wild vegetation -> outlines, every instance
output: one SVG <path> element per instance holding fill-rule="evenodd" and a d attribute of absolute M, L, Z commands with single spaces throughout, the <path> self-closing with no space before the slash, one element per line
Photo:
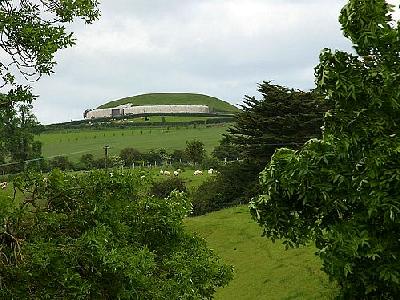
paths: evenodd
<path fill-rule="evenodd" d="M 232 277 L 231 267 L 221 263 L 213 251 L 208 249 L 204 241 L 184 229 L 182 221 L 190 212 L 190 202 L 183 193 L 173 192 L 164 199 L 148 193 L 149 182 L 137 173 L 117 173 L 93 172 L 76 176 L 54 171 L 47 175 L 30 174 L 14 179 L 14 186 L 23 195 L 17 206 L 12 196 L 1 204 L 0 219 L 4 221 L 0 237 L 1 244 L 0 267 L 1 286 L 0 295 L 1 299 L 53 299 L 57 298 L 82 299 L 209 299 L 214 293 L 216 288 L 226 285 Z"/>
<path fill-rule="evenodd" d="M 235 115 L 235 120 L 224 135 L 218 146 L 214 148 L 212 155 L 221 162 L 225 160 L 236 161 L 220 167 L 218 175 L 206 181 L 199 187 L 195 198 L 194 207 L 195 214 L 201 214 L 241 203 L 247 203 L 261 191 L 258 182 L 259 174 L 268 162 L 275 150 L 285 145 L 293 149 L 299 149 L 303 143 L 309 139 L 321 136 L 321 127 L 323 123 L 323 114 L 327 109 L 328 105 L 324 103 L 320 94 L 316 91 L 306 92 L 264 82 L 259 84 L 258 91 L 262 94 L 262 99 L 246 96 L 242 110 Z"/>
<path fill-rule="evenodd" d="M 65 23 L 69 23 L 78 17 L 87 23 L 91 23 L 98 18 L 99 14 L 97 7 L 98 2 L 90 0 L 61 2 L 49 1 L 22 1 L 18 2 L 6 0 L 0 2 L 0 46 L 3 54 L 0 63 L 0 86 L 1 90 L 0 103 L 0 162 L 11 161 L 22 161 L 40 155 L 40 144 L 33 141 L 33 130 L 36 120 L 30 111 L 32 102 L 37 98 L 32 93 L 29 83 L 53 72 L 53 68 L 55 64 L 54 57 L 58 50 L 72 46 L 75 41 L 73 35 L 65 28 Z"/>
<path fill-rule="evenodd" d="M 181 222 L 190 211 L 191 204 L 183 193 L 173 192 L 165 199 L 150 195 L 146 189 L 146 177 L 125 173 L 93 172 L 73 175 L 55 170 L 46 175 L 26 172 L 14 179 L 12 185 L 15 192 L 1 197 L 0 214 L 0 298 L 5 299 L 176 299 L 204 299 L 211 298 L 217 287 L 224 286 L 232 277 L 232 267 L 223 264 L 203 240 L 186 232 Z M 18 85 L 16 78 L 21 75 L 28 79 L 52 73 L 55 64 L 54 57 L 58 50 L 74 45 L 73 35 L 67 31 L 64 25 L 79 17 L 89 24 L 98 17 L 97 1 L 28 1 L 19 2 L 9 1 L 0 1 L 1 47 L 11 61 L 0 61 L 1 88 L 7 89 L 7 94 L 1 97 L 0 160 L 16 160 L 12 156 L 20 150 L 24 156 L 16 158 L 19 162 L 30 157 L 25 155 L 33 150 L 33 133 L 30 126 L 25 126 L 34 97 L 29 86 Z M 15 149 L 9 149 L 6 137 L 13 138 Z M 56 163 L 61 165 L 67 162 L 60 157 Z M 8 189 L 7 181 L 1 188 Z M 7 134 L 12 129 L 13 135 Z"/>
<path fill-rule="evenodd" d="M 16 161 L 20 162 L 41 157 L 41 149 L 42 145 L 40 141 L 34 140 L 34 135 L 35 131 L 38 126 L 38 123 L 34 115 L 31 113 L 32 105 L 28 103 L 17 103 L 17 99 L 13 99 L 16 100 L 5 109 L 0 109 L 0 164 L 3 164 L 9 161 Z M 0 100 L 5 102 L 13 96 L 0 94 Z"/>
<path fill-rule="evenodd" d="M 0 299 L 210 299 L 215 295 L 221 299 L 245 298 L 258 299 L 322 299 L 336 296 L 340 299 L 396 299 L 400 297 L 399 241 L 400 157 L 399 52 L 399 26 L 391 18 L 392 7 L 383 0 L 363 1 L 350 0 L 341 12 L 340 21 L 345 35 L 353 42 L 356 53 L 323 50 L 316 71 L 317 89 L 307 93 L 263 81 L 258 88 L 262 98 L 246 97 L 241 111 L 218 99 L 196 94 L 149 94 L 108 102 L 104 108 L 124 104 L 189 104 L 213 103 L 213 112 L 236 112 L 234 123 L 228 127 L 208 125 L 208 117 L 175 127 L 180 121 L 168 123 L 167 119 L 181 116 L 156 116 L 162 125 L 143 127 L 138 120 L 114 120 L 57 125 L 45 133 L 38 129 L 36 120 L 30 111 L 34 98 L 29 87 L 16 82 L 19 75 L 40 77 L 53 71 L 55 52 L 75 43 L 63 24 L 79 17 L 89 23 L 98 18 L 97 1 L 40 1 L 37 5 L 28 0 L 17 6 L 11 1 L 0 1 L 1 47 L 9 56 L 12 64 L 0 62 L 1 87 L 7 92 L 0 95 L 0 163 L 20 166 L 0 186 Z M 263 229 L 263 235 L 272 240 L 262 239 L 246 207 L 240 206 L 198 217 L 189 218 L 251 201 L 251 214 Z M 325 274 L 319 271 L 320 263 L 311 253 L 315 251 L 315 246 Z M 236 265 L 236 277 L 228 287 L 222 290 L 233 278 L 233 270 L 229 264 Z M 27 171 L 32 167 L 45 173 L 40 174 Z M 198 232 L 216 251 L 210 250 Z M 50 161 L 41 160 L 41 150 Z M 75 125 L 79 130 L 63 130 Z M 222 262 L 216 253 L 220 253 L 227 263 Z M 32 166 L 23 161 L 35 159 Z"/>

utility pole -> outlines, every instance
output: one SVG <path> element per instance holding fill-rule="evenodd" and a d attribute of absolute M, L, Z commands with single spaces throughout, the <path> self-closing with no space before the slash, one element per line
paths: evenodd
<path fill-rule="evenodd" d="M 104 147 L 105 161 L 105 169 L 107 173 L 108 171 L 108 162 L 107 164 L 108 160 L 108 149 L 110 148 L 109 145 L 105 145 Z"/>

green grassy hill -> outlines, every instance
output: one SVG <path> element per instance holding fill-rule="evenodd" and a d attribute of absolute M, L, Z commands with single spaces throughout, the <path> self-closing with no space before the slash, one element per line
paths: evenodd
<path fill-rule="evenodd" d="M 112 108 L 120 105 L 131 104 L 135 106 L 144 105 L 182 105 L 186 104 L 193 105 L 205 105 L 209 106 L 212 112 L 218 112 L 233 113 L 239 111 L 239 109 L 225 101 L 212 97 L 206 95 L 189 93 L 151 93 L 136 96 L 123 98 L 118 100 L 112 101 L 98 107 L 99 108 Z"/>
<path fill-rule="evenodd" d="M 316 249 L 312 247 L 303 247 L 286 251 L 284 245 L 278 241 L 274 244 L 268 239 L 261 237 L 262 231 L 250 216 L 249 209 L 245 206 L 240 206 L 208 214 L 203 216 L 186 219 L 186 225 L 189 230 L 197 233 L 206 240 L 209 247 L 222 257 L 225 262 L 235 266 L 235 276 L 228 286 L 218 290 L 215 299 L 223 300 L 266 299 L 272 300 L 293 299 L 333 299 L 335 288 L 329 281 L 325 273 L 320 270 L 321 262 L 314 254 Z"/>

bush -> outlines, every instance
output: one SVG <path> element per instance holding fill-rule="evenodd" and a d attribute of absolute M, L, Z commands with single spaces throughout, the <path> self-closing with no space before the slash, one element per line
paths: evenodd
<path fill-rule="evenodd" d="M 216 177 L 210 177 L 199 186 L 195 191 L 191 193 L 192 203 L 192 215 L 196 216 L 205 214 L 209 212 L 218 210 L 225 207 L 222 202 L 224 197 L 222 189 L 223 183 L 220 178 Z"/>
<path fill-rule="evenodd" d="M 187 166 L 187 164 L 178 162 L 174 162 L 173 164 L 172 162 L 172 168 L 176 170 L 179 169 L 182 171 L 180 172 L 184 172 Z"/>
<path fill-rule="evenodd" d="M 132 164 L 142 159 L 142 155 L 141 154 L 137 149 L 131 148 L 125 148 L 120 151 L 120 157 L 123 161 L 125 166 L 130 167 L 132 166 Z"/>
<path fill-rule="evenodd" d="M 162 160 L 162 158 L 159 150 L 157 149 L 151 149 L 149 152 L 145 153 L 142 154 L 142 157 L 143 161 L 148 162 L 149 162 L 152 164 L 154 164 L 155 161 L 157 164 L 161 164 Z"/>
<path fill-rule="evenodd" d="M 201 215 L 213 211 L 243 203 L 248 203 L 252 197 L 258 194 L 259 185 L 255 184 L 250 184 L 257 178 L 257 174 L 254 174 L 254 169 L 249 162 L 233 162 L 221 167 L 218 174 L 210 178 L 201 184 L 191 195 L 193 207 L 193 215 Z"/>
<path fill-rule="evenodd" d="M 232 143 L 230 140 L 229 136 L 224 136 L 224 138 L 220 140 L 219 145 L 215 147 L 212 153 L 212 156 L 220 160 L 221 161 L 233 161 L 239 159 L 237 158 L 242 159 L 243 153 L 243 152 L 238 145 Z"/>
<path fill-rule="evenodd" d="M 143 189 L 149 184 L 136 173 L 123 173 L 113 172 L 112 176 L 104 172 L 97 171 L 77 176 L 68 175 L 54 170 L 46 177 L 34 174 L 16 179 L 14 184 L 20 192 L 21 200 L 2 198 L 0 208 L 0 259 L 1 299 L 210 299 L 218 286 L 224 286 L 232 277 L 232 268 L 222 264 L 212 251 L 207 248 L 203 240 L 185 231 L 183 220 L 192 207 L 183 193 L 174 192 L 166 199 L 145 196 Z"/>
<path fill-rule="evenodd" d="M 184 163 L 186 161 L 186 157 L 185 152 L 186 151 L 177 149 L 173 151 L 171 155 L 171 160 L 174 162 Z"/>
<path fill-rule="evenodd" d="M 80 161 L 81 165 L 83 169 L 90 170 L 94 168 L 95 166 L 95 160 L 93 154 L 85 154 L 81 156 Z"/>
<path fill-rule="evenodd" d="M 201 163 L 204 158 L 205 158 L 206 152 L 205 148 L 204 147 L 204 143 L 200 141 L 196 140 L 192 140 L 190 141 L 186 141 L 186 147 L 184 151 L 186 156 L 187 160 L 195 164 L 197 163 Z"/>
<path fill-rule="evenodd" d="M 200 168 L 203 169 L 211 169 L 209 168 L 218 169 L 222 165 L 221 161 L 213 157 L 207 156 L 201 161 Z"/>
<path fill-rule="evenodd" d="M 185 183 L 181 178 L 175 177 L 169 177 L 169 178 L 154 182 L 150 190 L 150 194 L 161 198 L 167 198 L 173 191 L 186 192 L 187 192 L 187 189 Z"/>
<path fill-rule="evenodd" d="M 73 168 L 74 167 L 72 162 L 70 161 L 69 160 L 67 156 L 56 156 L 58 157 L 54 157 L 49 163 L 51 169 L 57 168 L 64 171 L 67 170 L 72 170 Z"/>

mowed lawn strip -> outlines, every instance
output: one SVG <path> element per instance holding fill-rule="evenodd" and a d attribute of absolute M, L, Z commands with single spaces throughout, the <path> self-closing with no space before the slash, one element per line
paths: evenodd
<path fill-rule="evenodd" d="M 139 151 L 146 152 L 152 149 L 164 148 L 170 151 L 177 149 L 184 149 L 186 146 L 186 141 L 196 139 L 202 141 L 205 145 L 206 150 L 210 153 L 222 137 L 229 125 L 208 127 L 200 126 L 196 128 L 190 127 L 167 128 L 149 128 L 93 130 L 71 130 L 63 132 L 52 132 L 46 133 L 36 136 L 36 140 L 43 142 L 42 153 L 45 158 L 61 155 L 65 155 L 74 160 L 78 160 L 83 154 L 90 153 L 97 157 L 103 155 L 103 148 L 105 144 L 110 146 L 110 155 L 119 155 L 120 150 L 127 147 L 132 147 L 138 149 Z"/>
<path fill-rule="evenodd" d="M 320 270 L 321 264 L 318 258 L 314 255 L 315 247 L 305 247 L 286 251 L 281 242 L 273 243 L 269 240 L 261 237 L 261 230 L 251 218 L 247 206 L 239 206 L 197 217 L 186 219 L 187 228 L 205 238 L 209 246 L 213 249 L 222 257 L 224 261 L 235 266 L 235 278 L 228 286 L 217 291 L 216 298 L 226 300 L 237 299 L 331 299 L 334 295 L 335 290 L 333 286 L 328 280 L 326 275 Z"/>

